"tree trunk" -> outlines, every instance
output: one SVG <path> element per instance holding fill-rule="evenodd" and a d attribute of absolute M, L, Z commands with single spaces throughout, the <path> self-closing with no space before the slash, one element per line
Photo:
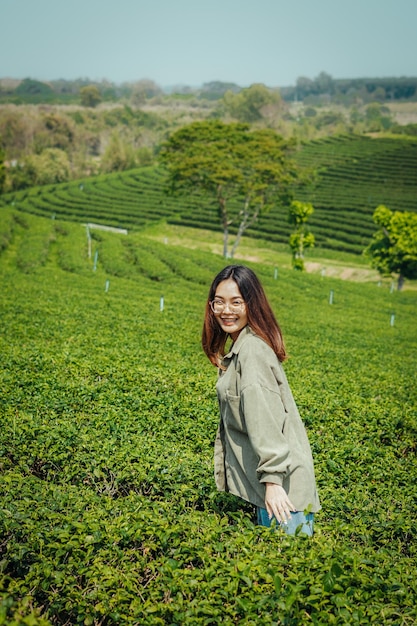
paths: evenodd
<path fill-rule="evenodd" d="M 236 250 L 244 233 L 257 219 L 259 214 L 260 206 L 255 210 L 251 218 L 249 212 L 250 202 L 250 198 L 246 197 L 242 213 L 242 217 L 234 243 L 231 253 L 231 258 L 233 258 Z"/>
<path fill-rule="evenodd" d="M 400 291 L 401 291 L 404 285 L 404 276 L 400 273 L 398 277 L 397 290 Z"/>
<path fill-rule="evenodd" d="M 224 258 L 228 258 L 228 228 L 226 224 L 223 229 L 223 254 Z"/>
<path fill-rule="evenodd" d="M 222 194 L 222 187 L 220 184 L 217 189 L 217 199 L 218 199 L 221 218 L 223 229 L 223 254 L 224 258 L 228 258 L 228 247 L 229 227 L 230 223 L 227 212 L 226 201 Z"/>

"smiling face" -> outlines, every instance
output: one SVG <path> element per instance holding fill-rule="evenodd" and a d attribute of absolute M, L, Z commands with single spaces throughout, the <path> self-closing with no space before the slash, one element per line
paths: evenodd
<path fill-rule="evenodd" d="M 240 332 L 247 325 L 248 321 L 246 306 L 236 282 L 230 278 L 219 283 L 217 287 L 213 301 L 215 304 L 213 311 L 217 321 L 223 331 L 229 334 L 235 342 Z"/>

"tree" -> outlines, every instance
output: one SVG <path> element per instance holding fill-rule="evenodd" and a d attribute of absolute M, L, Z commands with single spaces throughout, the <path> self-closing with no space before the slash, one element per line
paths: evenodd
<path fill-rule="evenodd" d="M 70 119 L 63 115 L 54 112 L 50 112 L 43 116 L 35 128 L 33 135 L 33 148 L 36 153 L 40 153 L 47 148 L 57 148 L 61 150 L 68 151 L 74 147 L 75 139 L 75 134 L 74 125 Z"/>
<path fill-rule="evenodd" d="M 288 218 L 290 223 L 295 226 L 294 232 L 290 235 L 289 244 L 292 251 L 292 261 L 294 269 L 304 270 L 304 250 L 314 246 L 315 242 L 315 238 L 306 225 L 308 219 L 314 211 L 314 206 L 310 203 L 306 203 L 294 200 L 290 205 Z"/>
<path fill-rule="evenodd" d="M 317 94 L 326 94 L 331 95 L 334 91 L 334 83 L 332 77 L 327 73 L 322 71 L 314 80 L 314 85 L 315 83 Z"/>
<path fill-rule="evenodd" d="M 417 279 L 417 214 L 409 212 L 392 211 L 384 205 L 380 205 L 374 210 L 373 219 L 380 229 L 374 234 L 370 244 L 365 250 L 365 254 L 371 258 L 371 264 L 384 276 L 390 276 L 394 274 L 398 275 L 398 290 L 402 289 L 405 279 Z"/>
<path fill-rule="evenodd" d="M 33 184 L 41 185 L 65 182 L 70 179 L 71 173 L 71 168 L 68 156 L 62 149 L 50 148 L 45 150 L 39 155 L 34 155 L 27 160 L 26 167 L 33 177 Z"/>
<path fill-rule="evenodd" d="M 271 105 L 280 106 L 282 102 L 279 92 L 270 90 L 262 84 L 254 84 L 246 89 L 242 89 L 238 94 L 231 91 L 226 92 L 223 99 L 225 107 L 231 116 L 240 121 L 249 123 L 262 119 L 263 115 L 263 111 L 266 107 Z"/>
<path fill-rule="evenodd" d="M 103 155 L 101 162 L 101 171 L 108 172 L 122 171 L 134 168 L 136 165 L 136 159 L 134 150 L 132 146 L 121 139 L 119 134 L 115 133 L 112 137 Z"/>
<path fill-rule="evenodd" d="M 269 210 L 277 200 L 287 200 L 290 196 L 290 184 L 297 179 L 297 171 L 290 157 L 294 143 L 286 141 L 272 130 L 251 131 L 248 125 L 236 123 L 228 124 L 215 120 L 201 122 L 195 122 L 181 128 L 173 134 L 161 149 L 160 160 L 168 169 L 168 189 L 174 193 L 206 193 L 215 198 L 223 232 L 223 253 L 225 257 L 233 256 L 244 232 L 257 220 L 259 215 Z M 236 238 L 229 255 L 229 229 L 232 224 L 237 226 Z M 234 210 L 232 200 L 240 209 Z"/>
<path fill-rule="evenodd" d="M 389 109 L 377 102 L 373 102 L 368 105 L 365 113 L 367 125 L 369 130 L 373 132 L 377 132 L 383 130 L 387 130 L 392 124 L 392 122 Z"/>
<path fill-rule="evenodd" d="M 33 131 L 30 117 L 19 110 L 4 108 L 0 111 L 0 134 L 2 147 L 5 152 L 5 160 L 9 161 L 20 158 L 26 154 L 30 149 Z"/>
<path fill-rule="evenodd" d="M 226 92 L 238 93 L 242 89 L 238 85 L 234 83 L 230 83 L 219 81 L 211 81 L 211 82 L 203 84 L 200 94 L 201 97 L 210 100 L 218 100 L 224 97 Z"/>
<path fill-rule="evenodd" d="M 130 101 L 133 106 L 140 106 L 144 104 L 148 99 L 161 95 L 163 93 L 162 90 L 153 80 L 144 79 L 131 84 L 131 96 Z"/>
<path fill-rule="evenodd" d="M 94 108 L 101 102 L 102 98 L 100 93 L 97 87 L 93 85 L 88 85 L 80 89 L 81 102 L 83 106 Z"/>
<path fill-rule="evenodd" d="M 53 90 L 50 85 L 39 81 L 28 78 L 25 78 L 19 85 L 15 90 L 14 93 L 18 95 L 40 95 L 47 96 L 53 94 Z"/>

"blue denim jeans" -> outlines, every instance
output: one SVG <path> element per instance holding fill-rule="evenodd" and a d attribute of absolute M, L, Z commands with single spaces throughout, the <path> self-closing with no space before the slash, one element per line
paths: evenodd
<path fill-rule="evenodd" d="M 276 522 L 277 527 L 282 528 L 287 534 L 292 535 L 303 533 L 309 536 L 313 536 L 314 520 L 314 514 L 309 512 L 306 516 L 302 511 L 297 511 L 295 512 L 291 512 L 291 518 L 285 523 Z M 272 522 L 275 518 L 270 519 L 266 509 L 257 506 L 257 520 L 258 524 L 266 527 L 270 527 Z"/>

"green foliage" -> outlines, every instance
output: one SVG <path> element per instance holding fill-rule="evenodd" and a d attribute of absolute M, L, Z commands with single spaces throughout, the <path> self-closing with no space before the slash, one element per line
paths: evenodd
<path fill-rule="evenodd" d="M 112 127 L 124 127 L 128 126 L 133 128 L 138 127 L 143 127 L 148 129 L 152 129 L 158 127 L 165 127 L 166 123 L 162 120 L 157 115 L 139 110 L 134 110 L 128 106 L 124 106 L 107 110 L 103 112 L 103 120 L 106 125 Z"/>
<path fill-rule="evenodd" d="M 15 219 L 14 215 L 11 211 L 7 209 L 2 209 L 2 219 L 0 222 L 0 253 L 7 249 L 11 242 L 13 238 L 13 234 L 15 225 Z"/>
<path fill-rule="evenodd" d="M 379 226 L 379 230 L 375 233 L 371 242 L 364 252 L 371 257 L 372 265 L 383 275 L 398 274 L 398 288 L 400 289 L 405 278 L 413 279 L 417 278 L 417 214 L 397 211 L 393 212 L 384 205 L 380 205 L 374 210 L 374 222 Z"/>
<path fill-rule="evenodd" d="M 288 220 L 295 228 L 289 239 L 289 244 L 292 251 L 292 256 L 293 268 L 299 270 L 304 270 L 304 250 L 313 247 L 315 243 L 315 238 L 306 225 L 307 220 L 314 213 L 314 206 L 310 203 L 305 203 L 295 200 L 290 204 Z"/>
<path fill-rule="evenodd" d="M 7 108 L 3 110 L 0 109 L 0 144 L 5 152 L 5 159 L 13 160 L 22 155 L 27 147 L 27 142 L 29 134 L 29 130 L 27 121 L 24 115 L 19 111 L 8 110 Z"/>
<path fill-rule="evenodd" d="M 301 227 L 307 222 L 308 218 L 312 215 L 314 211 L 314 206 L 310 203 L 305 203 L 298 201 L 294 200 L 291 204 L 289 210 L 289 222 L 297 228 Z"/>
<path fill-rule="evenodd" d="M 16 87 L 15 92 L 18 95 L 39 95 L 46 96 L 51 95 L 53 91 L 51 87 L 46 83 L 31 79 L 30 78 L 26 78 Z"/>
<path fill-rule="evenodd" d="M 29 167 L 34 173 L 34 184 L 39 185 L 46 185 L 54 183 L 60 183 L 66 181 L 70 178 L 70 163 L 66 152 L 57 148 L 49 148 L 44 150 L 40 155 L 33 155 L 29 160 Z"/>
<path fill-rule="evenodd" d="M 122 140 L 118 134 L 113 134 L 103 155 L 101 163 L 103 172 L 123 171 L 131 169 L 136 166 L 136 162 L 134 150 L 132 146 Z"/>
<path fill-rule="evenodd" d="M 193 122 L 174 133 L 164 145 L 159 158 L 168 170 L 168 182 L 170 190 L 174 192 L 187 193 L 204 192 L 216 200 L 222 229 L 224 236 L 224 256 L 229 256 L 228 245 L 229 227 L 234 221 L 238 227 L 237 235 L 231 254 L 233 256 L 242 235 L 257 219 L 260 214 L 267 211 L 273 202 L 288 196 L 291 183 L 296 179 L 296 169 L 289 157 L 293 146 L 271 130 L 250 131 L 249 125 L 241 124 L 225 124 L 219 121 Z M 238 215 L 233 215 L 228 203 L 231 199 L 238 201 L 242 207 Z"/>
<path fill-rule="evenodd" d="M 295 156 L 300 171 L 315 172 L 308 183 L 297 184 L 292 190 L 297 201 L 313 203 L 315 210 L 309 221 L 315 240 L 315 248 L 361 254 L 370 241 L 375 230 L 372 214 L 379 203 L 394 206 L 400 211 L 415 212 L 415 199 L 417 192 L 417 142 L 413 139 L 374 139 L 356 136 L 342 136 L 302 144 Z M 5 194 L 0 197 L 0 208 L 8 206 L 13 202 L 22 211 L 50 217 L 55 214 L 56 218 L 84 222 L 91 222 L 137 230 L 160 219 L 183 226 L 219 230 L 218 206 L 214 196 L 204 192 L 188 192 L 177 196 L 165 194 L 166 174 L 161 167 L 144 167 L 136 170 L 92 177 L 65 184 Z M 244 232 L 249 236 L 287 245 L 292 229 L 288 221 L 288 198 L 276 198 Z M 24 165 L 18 164 L 8 168 L 8 181 L 13 176 L 16 186 L 34 184 L 35 173 L 30 160 Z M 243 207 L 243 198 L 232 199 L 228 203 L 231 222 L 229 229 L 231 237 L 236 235 L 241 218 L 239 214 Z M 82 113 L 86 119 L 99 113 L 86 110 Z"/>
<path fill-rule="evenodd" d="M 368 243 L 374 232 L 372 217 L 375 207 L 379 204 L 392 205 L 403 211 L 416 211 L 415 196 L 417 192 L 417 179 L 415 175 L 417 164 L 417 144 L 414 140 L 390 139 L 375 139 L 357 136 L 342 136 L 305 143 L 296 156 L 299 166 L 316 170 L 316 175 L 311 183 L 297 188 L 296 199 L 306 202 L 311 202 L 315 208 L 315 212 L 311 219 L 311 226 L 314 230 L 317 245 L 332 249 L 336 245 L 339 250 L 347 249 L 360 253 Z"/>
<path fill-rule="evenodd" d="M 227 91 L 223 98 L 224 107 L 229 114 L 234 118 L 242 122 L 250 123 L 262 119 L 266 107 L 270 106 L 279 107 L 281 103 L 281 95 L 276 91 L 272 91 L 261 84 L 254 84 L 249 87 L 238 92 L 232 91 Z"/>
<path fill-rule="evenodd" d="M 417 92 L 417 78 L 411 77 L 364 78 L 348 79 L 335 79 L 325 72 L 321 72 L 316 78 L 299 77 L 294 87 L 281 88 L 282 96 L 289 101 L 296 99 L 306 102 L 328 102 L 330 96 L 333 102 L 346 104 L 354 103 L 359 100 L 367 103 L 380 100 L 389 102 L 395 100 L 414 100 Z"/>
<path fill-rule="evenodd" d="M 208 83 L 204 83 L 201 89 L 200 93 L 200 97 L 205 99 L 212 100 L 220 100 L 228 92 L 234 93 L 238 93 L 241 89 L 237 84 L 219 81 L 212 81 Z"/>
<path fill-rule="evenodd" d="M 382 106 L 379 102 L 374 102 L 369 104 L 366 108 L 366 118 L 368 122 L 368 126 L 369 130 L 374 132 L 376 131 L 385 130 L 389 129 L 392 124 L 392 121 L 389 108 Z"/>
<path fill-rule="evenodd" d="M 49 254 L 51 245 L 55 240 L 55 234 L 52 221 L 41 221 L 35 220 L 31 215 L 23 221 L 20 221 L 20 225 L 28 231 L 26 237 L 21 240 L 16 253 L 16 266 L 23 272 L 28 274 L 36 271 L 46 263 Z"/>
<path fill-rule="evenodd" d="M 417 137 L 417 124 L 413 123 L 402 125 L 397 124 L 393 124 L 391 127 L 391 131 L 396 134 L 402 134 Z"/>
<path fill-rule="evenodd" d="M 41 119 L 41 125 L 34 134 L 34 149 L 36 153 L 40 153 L 46 148 L 53 148 L 70 151 L 74 147 L 75 135 L 72 121 L 65 116 L 54 113 L 48 113 Z"/>
<path fill-rule="evenodd" d="M 148 79 L 144 79 L 134 83 L 130 86 L 131 90 L 130 100 L 134 106 L 139 106 L 145 103 L 149 99 L 162 94 L 162 90 L 155 82 Z"/>
<path fill-rule="evenodd" d="M 81 102 L 83 106 L 88 107 L 94 108 L 102 101 L 102 97 L 98 88 L 94 85 L 88 85 L 81 88 L 80 93 Z"/>
<path fill-rule="evenodd" d="M 217 374 L 201 352 L 200 334 L 209 281 L 224 265 L 222 257 L 154 243 L 139 234 L 125 235 L 92 230 L 99 254 L 96 272 L 87 256 L 85 226 L 23 215 L 15 210 L 2 208 L 1 232 L 8 236 L 0 257 L 1 298 L 0 443 L 0 624 L 50 626 L 57 624 L 280 624 L 288 626 L 299 624 L 411 624 L 417 621 L 415 571 L 417 560 L 415 523 L 416 474 L 415 292 L 390 293 L 388 289 L 333 280 L 281 269 L 276 281 L 271 267 L 254 264 L 281 322 L 292 358 L 285 367 L 312 444 L 323 509 L 317 516 L 315 536 L 311 539 L 289 537 L 254 525 L 252 508 L 229 495 L 216 493 L 212 471 L 212 446 L 219 417 L 214 387 Z M 36 261 L 28 274 L 22 263 L 22 250 L 37 248 Z M 328 306 L 328 288 L 335 289 L 335 304 Z M 106 271 L 121 264 L 124 276 Z M 392 310 L 396 310 L 396 326 L 388 325 Z M 165 311 L 159 312 L 160 295 L 165 295 Z"/>

